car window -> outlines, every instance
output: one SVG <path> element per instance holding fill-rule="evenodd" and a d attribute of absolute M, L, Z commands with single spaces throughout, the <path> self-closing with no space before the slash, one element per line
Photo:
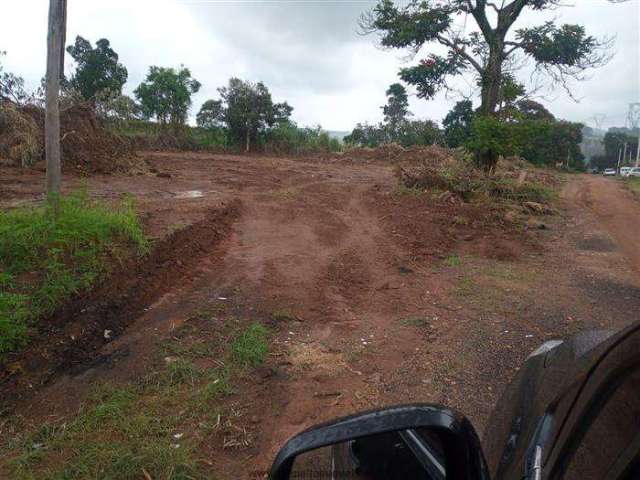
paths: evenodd
<path fill-rule="evenodd" d="M 622 456 L 640 430 L 640 403 L 638 399 L 640 392 L 640 369 L 636 369 L 633 373 L 626 375 L 620 383 L 614 384 L 608 394 L 603 394 L 601 398 L 604 404 L 586 432 L 570 462 L 565 475 L 563 479 L 569 480 L 588 479 L 599 479 L 604 478 Z M 585 422 L 590 421 L 586 417 Z"/>

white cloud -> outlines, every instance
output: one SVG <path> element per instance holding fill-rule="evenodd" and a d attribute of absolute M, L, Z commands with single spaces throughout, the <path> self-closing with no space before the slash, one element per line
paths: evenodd
<path fill-rule="evenodd" d="M 271 90 L 276 101 L 286 100 L 295 107 L 294 119 L 302 124 L 320 124 L 329 129 L 350 130 L 356 122 L 380 120 L 385 89 L 397 79 L 397 71 L 402 65 L 402 51 L 382 51 L 375 46 L 373 37 L 362 37 L 356 33 L 358 15 L 372 6 L 374 1 L 299 1 L 121 0 L 68 0 L 68 42 L 78 34 L 93 41 L 106 36 L 130 72 L 126 88 L 129 93 L 142 81 L 149 65 L 172 66 L 186 65 L 204 86 L 194 99 L 194 111 L 205 99 L 217 97 L 217 89 L 233 75 L 253 81 L 263 80 Z M 581 102 L 575 105 L 562 91 L 553 91 L 544 102 L 558 116 L 584 122 L 595 113 L 607 113 L 610 124 L 621 124 L 629 102 L 640 101 L 640 0 L 632 0 L 622 5 L 612 5 L 604 0 L 579 0 L 574 8 L 562 8 L 553 13 L 557 22 L 581 23 L 595 36 L 617 33 L 616 56 L 609 65 L 592 73 L 589 81 L 575 85 L 574 92 Z M 2 27 L 0 31 L 0 50 L 8 50 L 7 69 L 24 76 L 31 89 L 37 86 L 44 70 L 47 12 L 47 0 L 13 0 L 4 5 Z M 411 106 L 416 116 L 440 120 L 456 101 L 440 94 L 434 101 L 428 102 L 412 97 Z M 527 14 L 520 22 L 521 26 L 549 19 L 549 14 Z"/>

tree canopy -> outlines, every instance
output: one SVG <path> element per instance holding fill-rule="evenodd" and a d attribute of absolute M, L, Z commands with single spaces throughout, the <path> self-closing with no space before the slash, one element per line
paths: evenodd
<path fill-rule="evenodd" d="M 148 117 L 155 117 L 159 123 L 164 125 L 169 123 L 175 126 L 183 125 L 186 121 L 188 112 L 192 102 L 191 97 L 200 90 L 201 86 L 200 82 L 193 78 L 189 69 L 184 67 L 179 69 L 151 66 L 144 82 L 139 85 L 134 93 L 141 105 L 143 114 Z"/>
<path fill-rule="evenodd" d="M 463 146 L 471 136 L 472 124 L 474 113 L 471 100 L 464 100 L 456 103 L 452 110 L 447 114 L 443 120 L 444 134 L 446 145 L 452 148 Z"/>
<path fill-rule="evenodd" d="M 250 150 L 252 142 L 257 141 L 258 135 L 274 124 L 287 121 L 293 111 L 293 107 L 286 103 L 274 103 L 267 87 L 261 82 L 254 83 L 235 78 L 230 79 L 227 85 L 218 89 L 221 97 L 222 118 L 228 129 L 231 140 L 235 143 L 244 143 L 246 152 Z"/>
<path fill-rule="evenodd" d="M 581 79 L 587 69 L 603 65 L 608 59 L 607 52 L 608 40 L 599 40 L 587 34 L 583 26 L 570 24 L 562 25 L 549 21 L 538 26 L 514 29 L 514 25 L 524 11 L 548 11 L 562 7 L 561 0 L 515 0 L 500 2 L 481 0 L 412 0 L 405 6 L 396 6 L 392 0 L 379 0 L 376 6 L 361 18 L 361 28 L 366 33 L 378 32 L 382 46 L 390 48 L 409 49 L 417 56 L 425 46 L 438 46 L 446 48 L 444 54 L 428 53 L 414 65 L 402 68 L 399 73 L 400 79 L 416 88 L 419 97 L 431 100 L 438 92 L 451 88 L 451 78 L 470 73 L 480 89 L 481 102 L 478 114 L 494 116 L 505 96 L 516 94 L 506 90 L 519 86 L 512 75 L 524 59 L 533 61 L 537 72 L 546 74 L 552 81 L 562 86 L 570 93 L 570 79 Z M 498 158 L 491 152 L 482 152 L 478 160 L 490 169 Z M 456 18 L 473 19 L 475 27 L 468 30 L 456 24 Z"/>
<path fill-rule="evenodd" d="M 216 128 L 222 126 L 224 113 L 223 108 L 222 101 L 218 100 L 207 100 L 202 105 L 196 117 L 196 122 L 199 127 L 210 129 Z"/>
<path fill-rule="evenodd" d="M 95 43 L 97 47 L 93 48 L 90 42 L 81 36 L 77 36 L 74 44 L 67 47 L 67 51 L 76 62 L 76 69 L 69 81 L 70 86 L 78 91 L 85 100 L 95 101 L 100 96 L 116 96 L 121 94 L 123 85 L 127 82 L 128 72 L 125 66 L 119 62 L 119 55 L 111 48 L 109 40 L 102 38 Z"/>

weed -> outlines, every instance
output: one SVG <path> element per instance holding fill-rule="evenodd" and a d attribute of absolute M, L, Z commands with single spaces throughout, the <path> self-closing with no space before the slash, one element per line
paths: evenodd
<path fill-rule="evenodd" d="M 401 182 L 399 182 L 395 190 L 395 194 L 399 196 L 410 196 L 417 197 L 421 196 L 424 192 L 421 188 L 413 187 L 408 186 Z"/>
<path fill-rule="evenodd" d="M 127 199 L 117 208 L 91 201 L 86 193 L 81 192 L 60 198 L 57 215 L 50 204 L 35 208 L 20 208 L 0 213 L 0 284 L 3 288 L 0 292 L 0 355 L 19 348 L 25 344 L 28 326 L 42 316 L 50 314 L 72 295 L 90 287 L 108 270 L 106 259 L 131 248 L 142 254 L 148 250 L 148 245 L 134 211 L 131 199 Z"/>
<path fill-rule="evenodd" d="M 288 310 L 277 310 L 271 313 L 271 319 L 276 322 L 287 322 L 298 321 L 298 318 Z"/>
<path fill-rule="evenodd" d="M 182 385 L 185 384 L 194 385 L 197 379 L 201 376 L 202 372 L 191 362 L 182 358 L 179 358 L 172 361 L 168 364 L 166 374 L 164 380 L 164 384 L 170 386 Z"/>
<path fill-rule="evenodd" d="M 425 317 L 409 317 L 401 320 L 401 324 L 404 326 L 411 326 L 421 328 L 429 326 L 429 321 L 430 320 Z"/>
<path fill-rule="evenodd" d="M 261 323 L 255 322 L 234 339 L 231 345 L 231 358 L 233 363 L 241 367 L 254 366 L 260 365 L 265 359 L 268 352 L 268 330 Z"/>
<path fill-rule="evenodd" d="M 452 255 L 448 257 L 444 260 L 445 264 L 451 267 L 457 267 L 461 265 L 462 263 L 462 259 L 460 256 L 456 255 Z"/>

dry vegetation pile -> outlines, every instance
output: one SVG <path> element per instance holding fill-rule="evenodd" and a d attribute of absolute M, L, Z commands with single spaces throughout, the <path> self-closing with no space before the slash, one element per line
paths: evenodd
<path fill-rule="evenodd" d="M 16 165 L 24 167 L 32 166 L 36 162 L 42 157 L 42 132 L 38 127 L 37 123 L 29 116 L 20 111 L 15 105 L 3 101 L 0 105 L 0 165 Z"/>
<path fill-rule="evenodd" d="M 76 104 L 61 110 L 61 140 L 63 168 L 88 173 L 134 172 L 144 169 L 144 161 L 136 155 L 133 142 L 108 130 L 101 125 L 92 108 L 86 104 Z M 19 106 L 9 103 L 3 103 L 0 107 L 0 159 L 2 163 L 19 166 L 30 166 L 43 159 L 44 145 L 44 109 L 34 105 Z"/>
<path fill-rule="evenodd" d="M 543 203 L 549 201 L 558 182 L 558 176 L 547 170 L 538 168 L 519 158 L 501 159 L 493 173 L 489 174 L 475 167 L 468 155 L 463 150 L 451 150 L 435 146 L 407 149 L 402 162 L 397 162 L 396 175 L 399 180 L 401 188 L 448 192 L 466 201 L 475 200 L 483 198 L 522 202 L 538 202 Z"/>

